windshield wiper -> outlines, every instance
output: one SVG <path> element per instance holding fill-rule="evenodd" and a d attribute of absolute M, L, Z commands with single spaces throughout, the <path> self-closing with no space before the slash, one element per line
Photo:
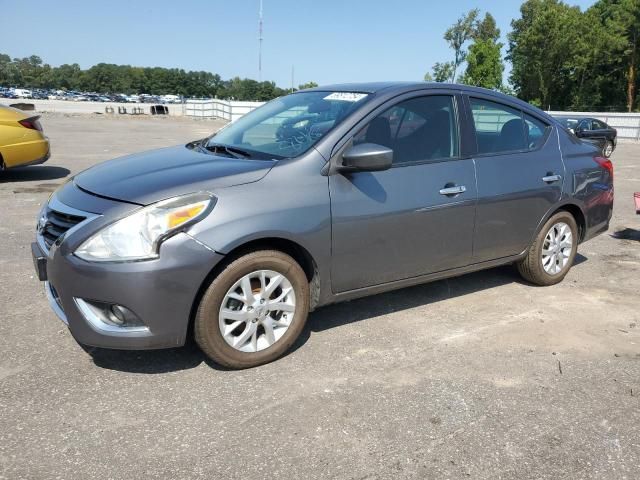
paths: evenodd
<path fill-rule="evenodd" d="M 216 153 L 224 152 L 231 156 L 235 158 L 251 158 L 251 154 L 248 152 L 239 148 L 222 144 L 207 144 L 204 148 L 209 151 Z"/>

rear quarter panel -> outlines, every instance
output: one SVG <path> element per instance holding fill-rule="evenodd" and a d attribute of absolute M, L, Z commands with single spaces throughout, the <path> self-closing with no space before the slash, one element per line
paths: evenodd
<path fill-rule="evenodd" d="M 566 170 L 566 179 L 564 183 L 565 199 L 579 206 L 585 216 L 585 231 L 582 240 L 588 240 L 598 233 L 607 229 L 612 215 L 614 194 L 613 185 L 613 178 L 608 171 L 594 161 L 594 157 L 602 155 L 599 148 L 588 144 L 560 130 L 560 143 Z"/>

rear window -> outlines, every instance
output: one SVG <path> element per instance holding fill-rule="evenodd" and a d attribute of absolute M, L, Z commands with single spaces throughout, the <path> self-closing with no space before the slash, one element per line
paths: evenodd
<path fill-rule="evenodd" d="M 550 126 L 535 118 L 527 114 L 524 114 L 528 144 L 528 148 L 533 150 L 541 147 L 544 143 L 546 139 L 548 130 L 550 129 Z"/>

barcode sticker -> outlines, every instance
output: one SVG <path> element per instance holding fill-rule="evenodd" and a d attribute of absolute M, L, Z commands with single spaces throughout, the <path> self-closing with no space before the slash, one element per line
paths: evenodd
<path fill-rule="evenodd" d="M 363 93 L 349 92 L 334 92 L 323 98 L 326 100 L 331 100 L 353 102 L 357 102 L 368 95 Z"/>

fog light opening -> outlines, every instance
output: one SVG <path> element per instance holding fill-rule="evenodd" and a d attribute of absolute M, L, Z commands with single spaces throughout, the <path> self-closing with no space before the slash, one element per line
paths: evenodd
<path fill-rule="evenodd" d="M 126 322 L 125 316 L 124 315 L 120 309 L 118 305 L 112 305 L 109 311 L 109 318 L 111 322 L 117 325 L 123 326 Z"/>
<path fill-rule="evenodd" d="M 76 303 L 85 318 L 93 325 L 101 329 L 136 330 L 142 329 L 149 330 L 135 313 L 122 305 L 76 298 Z"/>

